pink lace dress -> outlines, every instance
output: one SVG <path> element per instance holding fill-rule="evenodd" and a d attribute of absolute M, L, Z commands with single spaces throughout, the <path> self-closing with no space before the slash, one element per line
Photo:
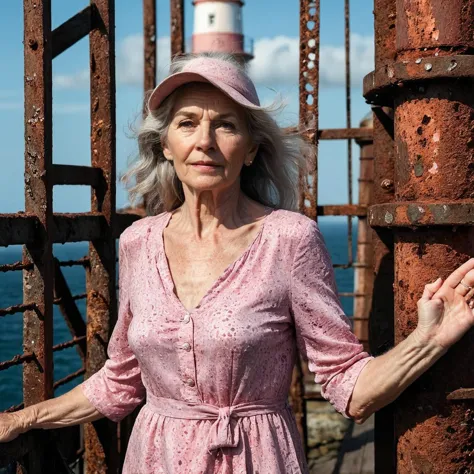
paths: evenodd
<path fill-rule="evenodd" d="M 123 474 L 208 474 L 212 473 L 297 474 L 308 472 L 302 445 L 287 398 L 294 364 L 298 349 L 308 360 L 310 367 L 326 398 L 344 415 L 359 372 L 371 358 L 352 333 L 337 296 L 331 262 L 316 223 L 295 212 L 276 210 L 266 217 L 255 240 L 237 260 L 227 268 L 193 311 L 188 312 L 176 296 L 163 245 L 163 231 L 172 216 L 169 212 L 137 221 L 122 234 L 120 241 L 120 289 L 119 316 L 108 347 L 109 358 L 103 368 L 81 385 L 85 395 L 96 408 L 108 418 L 118 421 L 127 415 L 146 397 L 146 403 L 139 413 L 129 442 Z"/>

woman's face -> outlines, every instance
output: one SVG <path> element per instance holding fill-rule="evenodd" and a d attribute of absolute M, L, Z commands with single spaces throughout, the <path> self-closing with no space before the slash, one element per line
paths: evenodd
<path fill-rule="evenodd" d="M 253 160 L 258 147 L 253 144 L 248 133 L 244 110 L 223 93 L 211 85 L 203 83 L 182 88 L 179 92 L 171 114 L 172 118 L 163 147 L 165 157 L 173 163 L 178 177 L 183 184 L 196 191 L 218 190 L 228 188 L 237 183 L 243 165 Z"/>

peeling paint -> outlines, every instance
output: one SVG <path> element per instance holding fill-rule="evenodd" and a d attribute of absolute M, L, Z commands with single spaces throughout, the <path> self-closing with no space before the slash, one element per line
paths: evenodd
<path fill-rule="evenodd" d="M 428 171 L 429 173 L 434 174 L 438 173 L 438 166 L 436 162 L 435 163 L 434 161 L 432 166 Z"/>

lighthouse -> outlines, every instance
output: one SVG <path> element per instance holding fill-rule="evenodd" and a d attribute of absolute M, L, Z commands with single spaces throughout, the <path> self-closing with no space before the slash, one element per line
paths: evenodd
<path fill-rule="evenodd" d="M 195 9 L 194 14 L 194 33 L 192 39 L 192 53 L 213 52 L 220 52 L 233 54 L 243 61 L 248 61 L 253 58 L 253 46 L 247 47 L 243 33 L 242 22 L 242 12 L 243 2 L 239 0 L 194 0 L 193 4 Z"/>

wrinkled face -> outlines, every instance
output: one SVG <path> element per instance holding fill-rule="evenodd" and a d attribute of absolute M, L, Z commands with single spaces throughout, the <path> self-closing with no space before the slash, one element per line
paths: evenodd
<path fill-rule="evenodd" d="M 253 144 L 249 136 L 244 109 L 213 86 L 204 84 L 192 84 L 179 90 L 171 115 L 171 121 L 166 138 L 163 142 L 163 151 L 166 158 L 173 162 L 177 176 L 183 184 L 196 191 L 217 190 L 228 188 L 237 183 L 242 167 L 254 159 L 258 147 Z"/>

